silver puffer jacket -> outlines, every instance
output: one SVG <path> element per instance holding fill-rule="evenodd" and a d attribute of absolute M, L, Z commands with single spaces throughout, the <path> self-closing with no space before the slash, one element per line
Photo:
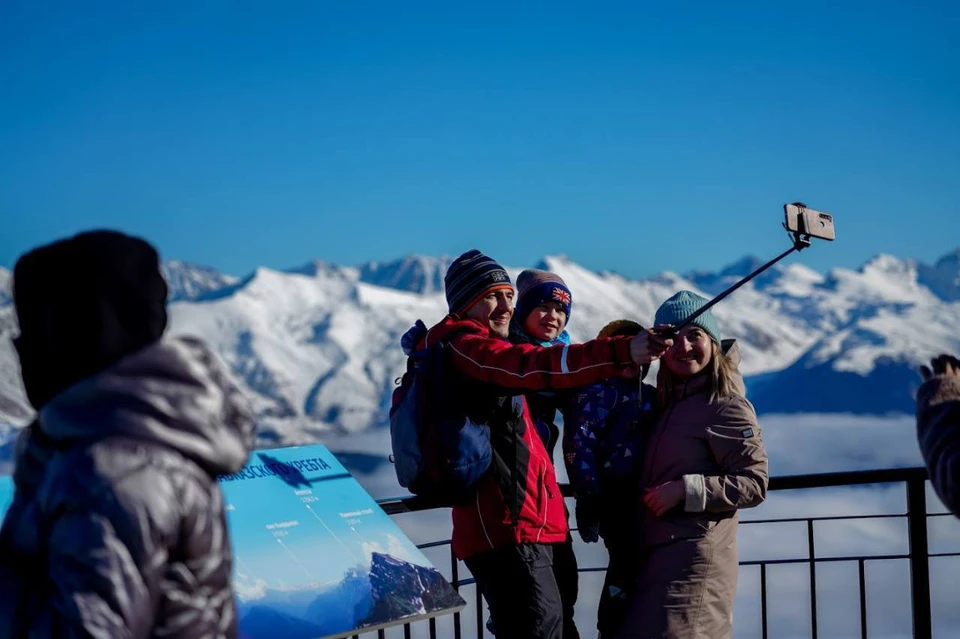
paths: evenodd
<path fill-rule="evenodd" d="M 17 448 L 14 499 L 0 530 L 0 637 L 126 637 L 224 638 L 236 636 L 236 611 L 231 586 L 232 557 L 222 495 L 215 477 L 242 469 L 253 445 L 255 425 L 247 406 L 212 352 L 195 339 L 179 338 L 156 343 L 62 392 L 41 410 L 36 421 L 21 434 Z"/>

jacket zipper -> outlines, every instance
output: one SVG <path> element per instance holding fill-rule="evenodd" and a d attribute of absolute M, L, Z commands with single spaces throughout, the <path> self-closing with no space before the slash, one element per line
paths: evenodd
<path fill-rule="evenodd" d="M 547 470 L 546 461 L 543 462 L 539 476 L 539 483 L 542 490 L 541 495 L 546 492 L 546 497 L 541 500 L 543 503 L 543 512 L 541 525 L 536 538 L 538 544 L 543 531 L 546 525 L 549 508 L 549 501 L 553 496 L 546 481 L 546 474 Z"/>
<path fill-rule="evenodd" d="M 476 493 L 476 505 L 480 526 L 483 532 L 485 538 L 491 549 L 494 549 L 494 545 L 490 537 L 483 519 L 483 514 L 480 505 L 480 497 L 481 491 L 477 490 Z"/>

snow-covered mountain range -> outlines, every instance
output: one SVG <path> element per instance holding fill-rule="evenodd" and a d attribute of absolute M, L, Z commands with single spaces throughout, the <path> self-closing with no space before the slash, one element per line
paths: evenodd
<path fill-rule="evenodd" d="M 261 421 L 261 442 L 266 445 L 285 445 L 315 441 L 331 434 L 362 431 L 384 425 L 390 393 L 405 364 L 398 339 L 417 318 L 431 324 L 444 316 L 443 277 L 451 257 L 408 256 L 395 261 L 345 267 L 317 261 L 284 271 L 260 268 L 242 279 L 181 262 L 166 262 L 163 270 L 170 284 L 171 333 L 198 335 L 217 348 L 253 401 Z M 912 412 L 918 364 L 941 351 L 960 352 L 960 248 L 931 266 L 887 255 L 876 256 L 857 270 L 836 269 L 822 275 L 803 265 L 803 255 L 793 256 L 736 292 L 715 309 L 725 336 L 739 339 L 750 397 L 761 413 L 839 413 L 876 414 Z M 649 325 L 658 304 L 684 287 L 712 296 L 764 261 L 748 256 L 717 272 L 665 273 L 635 281 L 611 272 L 593 272 L 562 256 L 547 256 L 536 266 L 560 273 L 575 294 L 569 331 L 576 341 L 589 339 L 609 320 L 627 316 Z M 0 424 L 20 425 L 31 416 L 17 378 L 17 364 L 9 338 L 17 330 L 9 299 L 9 272 L 0 270 Z M 522 268 L 510 267 L 514 278 Z"/>

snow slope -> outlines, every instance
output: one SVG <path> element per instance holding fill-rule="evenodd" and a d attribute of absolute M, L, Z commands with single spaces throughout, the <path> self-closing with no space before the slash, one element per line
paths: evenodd
<path fill-rule="evenodd" d="M 259 414 L 263 444 L 278 445 L 307 442 L 333 433 L 354 433 L 383 426 L 393 384 L 405 365 L 398 339 L 417 318 L 433 324 L 444 316 L 443 278 L 449 257 L 407 256 L 395 261 L 345 267 L 318 261 L 283 271 L 259 268 L 242 280 L 181 262 L 166 263 L 164 270 L 171 283 L 170 333 L 196 335 L 213 344 L 250 395 Z M 960 286 L 951 280 L 957 269 L 957 253 L 946 256 L 933 267 L 880 254 L 856 270 L 836 269 L 823 276 L 803 265 L 803 254 L 791 257 L 733 294 L 715 309 L 724 335 L 739 340 L 750 397 L 761 412 L 815 412 L 872 414 L 911 413 L 917 365 L 940 351 L 960 352 L 960 341 L 953 327 L 960 325 Z M 659 303 L 683 287 L 711 296 L 764 261 L 748 256 L 714 273 L 662 273 L 643 280 L 629 280 L 615 273 L 590 271 L 564 256 L 548 256 L 535 266 L 559 272 L 575 294 L 569 331 L 576 342 L 589 339 L 608 321 L 625 316 L 649 325 Z M 0 423 L 21 424 L 29 416 L 16 375 L 16 362 L 8 342 L 0 347 Z M 0 309 L 0 331 L 14 332 L 9 303 Z M 507 267 L 515 278 L 521 268 Z"/>

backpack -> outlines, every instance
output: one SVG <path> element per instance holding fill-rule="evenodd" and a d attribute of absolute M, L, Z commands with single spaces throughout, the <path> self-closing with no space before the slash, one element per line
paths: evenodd
<path fill-rule="evenodd" d="M 393 393 L 389 414 L 393 462 L 399 484 L 415 495 L 428 499 L 436 506 L 451 506 L 465 503 L 474 497 L 476 484 L 492 463 L 489 425 L 475 423 L 469 419 L 463 406 L 457 406 L 452 398 L 450 381 L 452 372 L 447 365 L 446 343 L 439 342 L 424 349 L 409 352 L 406 370 Z"/>

